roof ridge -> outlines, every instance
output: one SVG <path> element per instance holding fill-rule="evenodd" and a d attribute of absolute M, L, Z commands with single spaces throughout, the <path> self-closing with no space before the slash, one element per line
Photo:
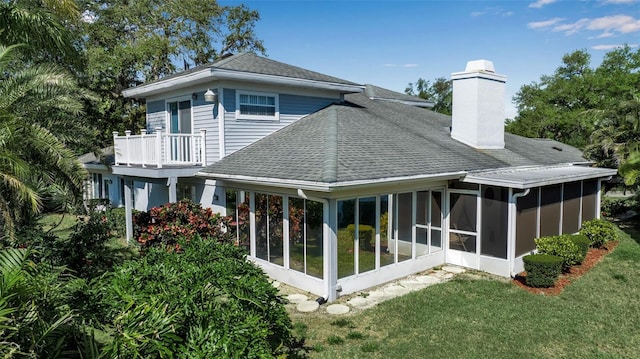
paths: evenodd
<path fill-rule="evenodd" d="M 337 182 L 338 152 L 338 142 L 337 138 L 338 134 L 338 118 L 336 108 L 333 106 L 328 107 L 329 112 L 327 118 L 325 134 L 325 140 L 323 164 L 321 179 L 324 182 L 330 183 Z"/>

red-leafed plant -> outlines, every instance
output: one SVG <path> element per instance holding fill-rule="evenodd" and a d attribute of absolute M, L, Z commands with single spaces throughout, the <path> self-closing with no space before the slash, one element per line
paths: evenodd
<path fill-rule="evenodd" d="M 216 240 L 220 242 L 232 242 L 232 236 L 225 231 L 229 223 L 229 219 L 213 212 L 210 208 L 202 208 L 201 205 L 186 199 L 175 203 L 169 203 L 159 207 L 155 207 L 146 212 L 140 212 L 134 215 L 134 234 L 137 241 L 144 247 L 156 245 L 166 245 L 173 246 L 177 244 L 177 240 L 181 238 L 188 240 L 195 236 Z"/>

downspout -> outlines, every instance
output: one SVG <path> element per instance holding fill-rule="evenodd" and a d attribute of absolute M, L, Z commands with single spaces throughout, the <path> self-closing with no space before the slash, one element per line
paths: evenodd
<path fill-rule="evenodd" d="M 513 263 L 515 259 L 516 229 L 516 200 L 529 194 L 530 192 L 530 188 L 526 188 L 524 192 L 512 194 L 512 198 L 511 203 L 513 206 L 511 212 L 513 216 L 513 226 L 512 224 L 513 231 L 512 235 L 514 248 L 513 252 L 513 256 L 509 262 L 509 272 L 511 277 L 514 278 L 517 273 L 513 273 Z"/>
<path fill-rule="evenodd" d="M 307 196 L 305 192 L 301 189 L 297 189 L 298 196 L 306 200 L 310 200 L 323 203 L 323 222 L 324 222 L 323 226 L 329 226 L 328 220 L 329 220 L 328 216 L 329 208 L 329 203 L 328 199 L 311 196 Z M 324 292 L 322 297 L 315 300 L 320 304 L 325 303 L 330 297 L 330 293 L 329 293 L 331 285 L 327 287 L 325 286 Z M 324 239 L 329 237 L 328 231 L 323 230 L 323 243 L 327 243 L 324 245 L 331 245 L 326 241 Z M 331 280 L 328 277 L 327 280 Z M 326 216 L 324 215 L 326 211 Z"/>

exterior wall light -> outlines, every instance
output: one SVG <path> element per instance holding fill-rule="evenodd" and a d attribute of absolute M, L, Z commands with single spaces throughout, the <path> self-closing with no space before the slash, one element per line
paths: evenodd
<path fill-rule="evenodd" d="M 217 102 L 217 94 L 213 91 L 211 89 L 207 89 L 207 90 L 204 94 L 204 101 L 209 103 L 213 102 Z"/>

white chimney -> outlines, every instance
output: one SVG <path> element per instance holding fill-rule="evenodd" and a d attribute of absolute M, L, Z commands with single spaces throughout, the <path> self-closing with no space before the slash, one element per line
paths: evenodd
<path fill-rule="evenodd" d="M 459 72 L 451 74 L 453 95 L 452 102 L 452 138 L 476 148 L 483 149 L 504 149 L 505 92 L 505 85 L 507 77 L 496 73 L 492 62 L 487 60 L 468 61 L 464 72 Z"/>

